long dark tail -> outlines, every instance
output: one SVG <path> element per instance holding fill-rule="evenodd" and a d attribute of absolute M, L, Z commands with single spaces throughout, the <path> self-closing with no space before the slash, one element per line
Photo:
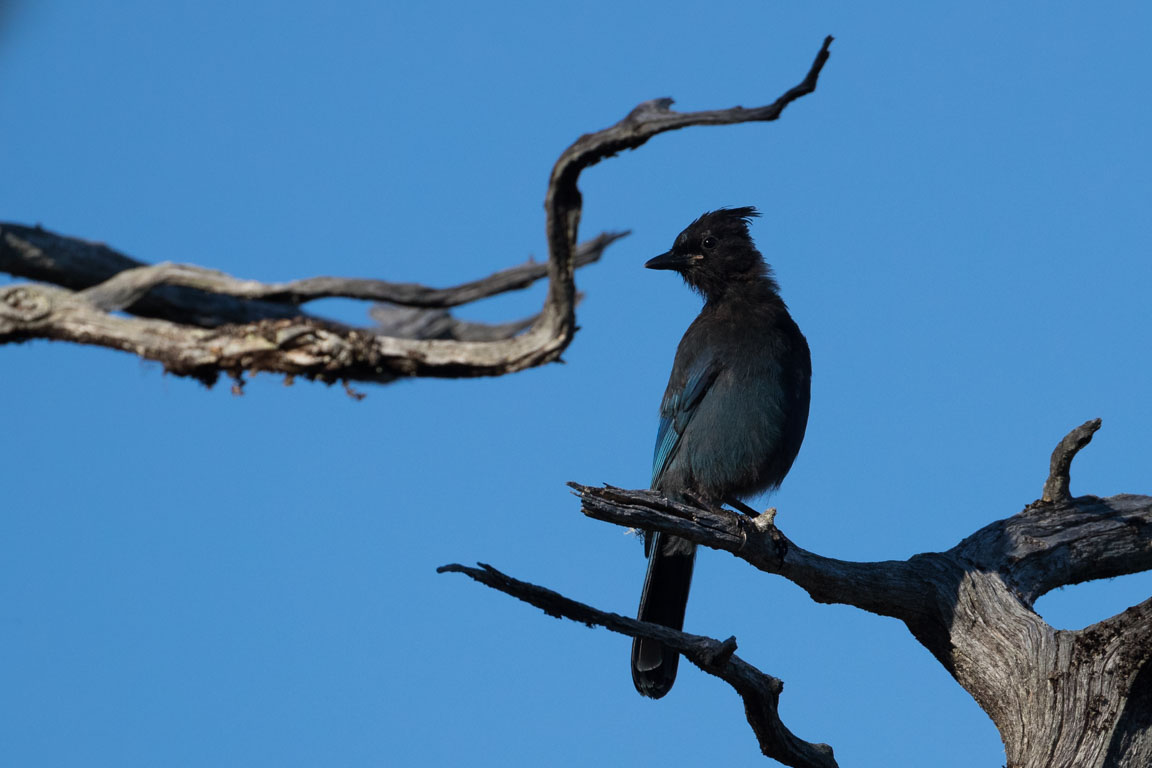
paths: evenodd
<path fill-rule="evenodd" d="M 694 543 L 675 537 L 655 533 L 649 547 L 649 561 L 638 613 L 638 619 L 663 625 L 678 630 L 682 629 L 690 587 L 696 548 Z M 679 657 L 679 653 L 654 640 L 637 638 L 633 642 L 631 661 L 632 675 L 637 692 L 657 700 L 669 692 L 675 680 Z"/>

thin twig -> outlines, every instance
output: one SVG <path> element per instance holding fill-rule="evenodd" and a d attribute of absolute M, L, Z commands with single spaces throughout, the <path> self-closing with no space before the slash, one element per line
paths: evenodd
<path fill-rule="evenodd" d="M 440 573 L 462 573 L 481 583 L 531 604 L 551 616 L 567 618 L 592 626 L 602 626 L 612 631 L 629 636 L 655 639 L 679 652 L 702 670 L 729 683 L 743 699 L 749 722 L 765 755 L 795 768 L 834 768 L 837 764 L 828 745 L 807 742 L 793 735 L 779 719 L 778 702 L 783 683 L 778 679 L 762 672 L 735 655 L 737 645 L 734 637 L 723 641 L 673 630 L 666 627 L 599 610 L 537 585 L 515 579 L 482 562 L 478 568 L 453 563 L 436 569 Z"/>

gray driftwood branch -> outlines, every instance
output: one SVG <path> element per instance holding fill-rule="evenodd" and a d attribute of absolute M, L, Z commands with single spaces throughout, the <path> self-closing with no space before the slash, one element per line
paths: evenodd
<path fill-rule="evenodd" d="M 529 286 L 547 276 L 547 263 L 532 261 L 450 288 L 430 288 L 415 284 L 353 278 L 317 277 L 281 283 L 267 283 L 238 279 L 219 271 L 170 263 L 147 265 L 104 245 L 55 234 L 42 228 L 0 223 L 0 271 L 85 292 L 88 299 L 100 309 L 123 309 L 142 316 L 159 317 L 202 326 L 211 326 L 299 314 L 298 305 L 321 298 L 351 298 L 429 309 L 446 309 Z M 605 233 L 578 246 L 572 259 L 575 268 L 597 262 L 608 245 L 629 233 Z M 217 304 L 204 304 L 210 297 L 223 297 Z"/>
<path fill-rule="evenodd" d="M 671 502 L 650 491 L 573 485 L 587 516 L 624 526 L 669 532 L 708 547 L 727 551 L 765 572 L 779 574 L 806 590 L 816 602 L 846 604 L 899 619 L 989 714 L 1004 740 L 1009 768 L 1134 768 L 1152 765 L 1152 599 L 1077 632 L 1053 629 L 1032 609 L 1036 598 L 1057 587 L 1152 569 L 1152 496 L 1122 494 L 1106 498 L 1070 495 L 1068 483 L 1071 460 L 1101 425 L 1096 419 L 1073 430 L 1055 449 L 1043 496 L 1014 515 L 988 525 L 944 552 L 919 554 L 905 561 L 853 562 L 824 557 L 797 546 L 776 527 L 772 515 L 751 517 L 723 509 L 709 509 Z"/>
<path fill-rule="evenodd" d="M 269 285 L 198 267 L 170 264 L 143 265 L 105 246 L 63 237 L 36 227 L 0 224 L 0 271 L 38 281 L 0 287 L 0 344 L 38 338 L 117 348 L 161 363 L 166 371 L 212 383 L 222 373 L 239 379 L 244 373 L 264 371 L 326 380 L 385 382 L 411 376 L 461 377 L 503 375 L 558 360 L 576 332 L 574 268 L 594 259 L 621 233 L 607 233 L 579 249 L 577 239 L 582 202 L 577 182 L 584 169 L 623 150 L 637 148 L 659 133 L 697 125 L 720 125 L 775 120 L 791 102 L 813 91 L 828 54 L 828 37 L 803 81 L 766 106 L 685 113 L 671 111 L 671 98 L 644 102 L 613 126 L 581 137 L 561 154 L 552 171 L 545 201 L 549 257 L 546 264 L 526 264 L 456 288 L 442 289 L 372 280 L 319 277 Z M 540 314 L 526 320 L 492 326 L 462 324 L 444 313 L 447 308 L 525 286 L 546 275 L 548 292 Z M 360 329 L 306 315 L 298 307 L 306 301 L 335 296 L 385 302 L 430 313 L 379 310 L 374 317 L 391 324 L 388 328 Z"/>
<path fill-rule="evenodd" d="M 530 262 L 457 287 L 438 289 L 373 280 L 324 277 L 277 284 L 238 279 L 221 272 L 194 266 L 165 263 L 145 265 L 104 245 L 59 235 L 37 227 L 0 224 L 0 271 L 47 282 L 0 286 L 0 343 L 36 338 L 70 341 L 124 350 L 162 363 L 168 372 L 191 376 L 211 385 L 222 372 L 238 379 L 246 372 L 266 371 L 321 379 L 387 382 L 401 375 L 450 375 L 448 369 L 427 373 L 418 365 L 417 341 L 434 340 L 476 343 L 482 352 L 486 344 L 511 340 L 534 325 L 540 316 L 494 325 L 458 320 L 446 308 L 522 288 L 547 276 L 548 264 Z M 305 313 L 299 304 L 329 296 L 392 302 L 371 307 L 375 328 L 358 328 Z M 573 268 L 597 262 L 609 244 L 628 233 L 604 233 L 574 249 Z"/>
<path fill-rule="evenodd" d="M 379 301 L 370 308 L 374 334 L 409 339 L 454 339 L 464 341 L 492 341 L 509 338 L 530 327 L 537 316 L 502 324 L 471 323 L 454 317 L 447 308 L 526 287 L 547 276 L 547 263 L 531 261 L 456 287 L 438 289 L 373 280 L 320 277 L 287 283 L 269 284 L 234 278 L 220 271 L 167 263 L 147 265 L 101 244 L 56 234 L 42 228 L 0 223 L 0 271 L 80 292 L 94 307 L 105 311 L 122 310 L 133 315 L 204 328 L 277 319 L 316 318 L 298 307 L 313 299 L 338 297 Z M 577 246 L 574 262 L 576 268 L 597 262 L 609 245 L 629 233 L 604 233 Z M 328 327 L 343 326 L 330 320 Z"/>
<path fill-rule="evenodd" d="M 778 716 L 778 703 L 783 684 L 780 680 L 762 672 L 735 655 L 737 644 L 733 636 L 723 641 L 673 630 L 666 627 L 602 611 L 565 597 L 551 590 L 513 578 L 481 562 L 477 568 L 454 564 L 442 566 L 436 571 L 462 573 L 481 583 L 524 601 L 555 617 L 567 618 L 592 626 L 602 626 L 612 631 L 632 637 L 652 638 L 674 648 L 700 669 L 729 683 L 742 698 L 747 716 L 764 754 L 796 768 L 833 768 L 837 765 L 830 746 L 803 741 L 790 732 Z"/>

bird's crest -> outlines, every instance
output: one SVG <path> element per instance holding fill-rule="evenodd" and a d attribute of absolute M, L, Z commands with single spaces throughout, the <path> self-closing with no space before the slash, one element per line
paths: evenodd
<path fill-rule="evenodd" d="M 718 230 L 739 230 L 747 234 L 749 225 L 752 219 L 761 215 L 755 207 L 749 206 L 730 208 L 723 208 L 703 214 L 689 226 L 688 230 L 699 230 L 703 229 Z"/>

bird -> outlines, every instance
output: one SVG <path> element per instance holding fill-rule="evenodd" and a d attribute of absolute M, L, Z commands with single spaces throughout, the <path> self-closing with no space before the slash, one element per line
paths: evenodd
<path fill-rule="evenodd" d="M 705 304 L 680 341 L 660 408 L 650 487 L 670 500 L 719 506 L 726 503 L 747 509 L 741 502 L 778 487 L 793 465 L 806 432 L 810 399 L 811 365 L 809 345 L 787 309 L 772 271 L 750 237 L 749 224 L 760 213 L 753 207 L 734 207 L 705 212 L 677 236 L 671 249 L 645 262 L 645 268 L 676 271 Z M 637 619 L 682 630 L 695 559 L 695 543 L 664 533 L 645 532 L 645 547 L 648 564 Z M 632 679 L 639 694 L 656 700 L 667 694 L 674 684 L 680 653 L 651 638 L 634 638 L 631 657 Z"/>

